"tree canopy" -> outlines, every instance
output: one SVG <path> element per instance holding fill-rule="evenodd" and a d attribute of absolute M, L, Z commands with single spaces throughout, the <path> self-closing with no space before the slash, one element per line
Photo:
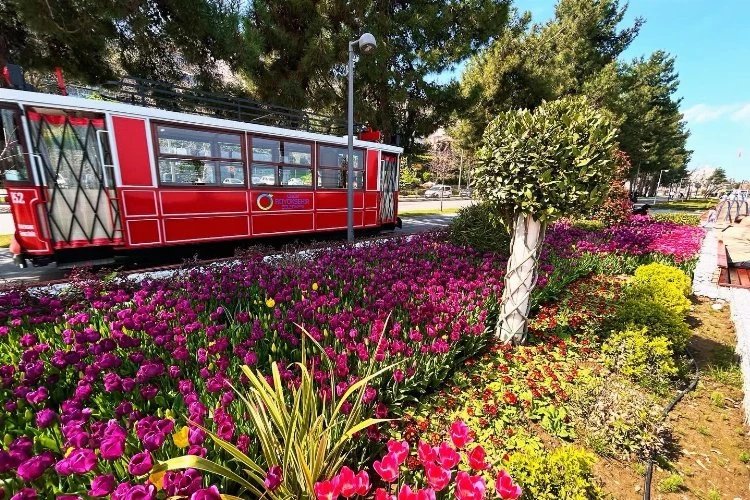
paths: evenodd
<path fill-rule="evenodd" d="M 243 43 L 240 34 L 240 4 L 238 0 L 131 0 L 126 2 L 115 0 L 4 0 L 0 5 L 0 66 L 14 61 L 30 71 L 49 72 L 59 65 L 70 79 L 95 84 L 127 74 L 177 83 L 181 82 L 186 67 L 193 69 L 198 84 L 206 89 L 221 86 L 219 62 L 224 62 L 230 70 L 238 69 L 253 53 L 253 46 Z"/>
<path fill-rule="evenodd" d="M 583 97 L 568 97 L 557 100 L 545 102 L 532 111 L 525 109 L 500 113 L 488 126 L 483 137 L 483 145 L 477 153 L 474 185 L 479 198 L 489 204 L 509 224 L 520 215 L 531 215 L 537 222 L 546 223 L 561 217 L 585 213 L 604 199 L 609 189 L 609 184 L 614 174 L 617 150 L 616 131 L 607 114 L 597 110 Z"/>
<path fill-rule="evenodd" d="M 627 5 L 617 0 L 559 0 L 553 19 L 542 25 L 532 25 L 530 15 L 516 13 L 509 27 L 488 48 L 471 59 L 461 81 L 462 93 L 470 103 L 466 113 L 459 115 L 457 124 L 450 130 L 461 146 L 474 150 L 479 144 L 484 128 L 497 113 L 518 108 L 534 108 L 544 101 L 570 95 L 586 95 L 597 106 L 608 111 L 613 121 L 619 128 L 618 138 L 622 150 L 631 158 L 632 168 L 631 173 L 651 173 L 668 168 L 667 181 L 683 177 L 690 154 L 686 147 L 688 133 L 679 108 L 681 100 L 675 96 L 679 82 L 674 58 L 662 51 L 630 61 L 621 61 L 622 55 L 638 34 L 643 21 L 639 19 L 621 28 Z"/>

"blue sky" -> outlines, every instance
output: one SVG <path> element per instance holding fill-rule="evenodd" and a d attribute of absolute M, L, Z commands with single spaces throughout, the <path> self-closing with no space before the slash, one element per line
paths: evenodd
<path fill-rule="evenodd" d="M 637 15 L 646 19 L 639 35 L 622 57 L 627 60 L 662 49 L 676 56 L 676 68 L 680 76 L 678 96 L 683 98 L 681 108 L 691 133 L 687 146 L 694 151 L 689 168 L 694 169 L 708 166 L 725 168 L 730 178 L 750 180 L 750 0 L 630 0 L 625 23 L 631 22 Z M 521 10 L 531 11 L 535 22 L 545 21 L 554 15 L 555 0 L 516 0 L 515 4 Z"/>

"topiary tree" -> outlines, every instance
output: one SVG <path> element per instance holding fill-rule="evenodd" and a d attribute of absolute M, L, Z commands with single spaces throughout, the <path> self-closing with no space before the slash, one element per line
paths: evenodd
<path fill-rule="evenodd" d="M 538 258 L 547 225 L 559 217 L 587 213 L 607 195 L 614 168 L 617 148 L 616 132 L 607 115 L 591 106 L 583 97 L 570 97 L 544 103 L 533 112 L 526 109 L 501 113 L 489 124 L 484 133 L 483 144 L 478 153 L 474 185 L 479 198 L 500 215 L 512 236 L 501 310 L 496 329 L 497 336 L 503 341 L 524 342 L 526 334 L 526 325 L 530 307 L 530 295 L 536 283 Z"/>

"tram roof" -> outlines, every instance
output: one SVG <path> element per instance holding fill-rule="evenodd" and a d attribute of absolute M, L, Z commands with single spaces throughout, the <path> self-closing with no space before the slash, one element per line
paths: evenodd
<path fill-rule="evenodd" d="M 344 145 L 348 144 L 347 137 L 246 122 L 186 112 L 174 111 L 112 101 L 60 95 L 37 92 L 0 88 L 0 101 L 16 103 L 24 107 L 30 106 L 113 114 L 119 116 L 162 121 L 187 125 L 201 126 L 273 136 L 284 138 Z M 403 148 L 380 143 L 354 139 L 354 146 L 398 154 L 403 154 Z"/>

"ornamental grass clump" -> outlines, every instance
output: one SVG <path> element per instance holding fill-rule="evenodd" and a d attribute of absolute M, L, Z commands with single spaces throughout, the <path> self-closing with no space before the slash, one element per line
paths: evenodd
<path fill-rule="evenodd" d="M 330 368 L 331 397 L 322 397 L 314 381 L 315 373 L 307 369 L 304 338 L 310 334 L 303 330 L 302 361 L 294 364 L 300 373 L 299 385 L 288 388 L 282 381 L 278 364 L 273 362 L 271 368 L 271 382 L 258 370 L 254 371 L 245 365 L 240 368 L 248 381 L 247 391 L 234 388 L 243 403 L 254 435 L 259 441 L 263 462 L 254 460 L 228 441 L 192 421 L 190 425 L 204 432 L 236 461 L 239 470 L 193 455 L 187 455 L 167 460 L 155 466 L 151 474 L 172 470 L 195 469 L 213 473 L 237 484 L 242 492 L 274 500 L 315 498 L 315 485 L 322 479 L 330 477 L 341 469 L 353 447 L 352 442 L 356 434 L 389 419 L 366 418 L 367 408 L 363 401 L 368 384 L 383 373 L 393 370 L 394 365 L 386 366 L 376 371 L 374 359 L 370 362 L 364 377 L 350 385 L 341 396 L 337 399 L 334 369 Z M 313 339 L 318 348 L 323 348 Z"/>

